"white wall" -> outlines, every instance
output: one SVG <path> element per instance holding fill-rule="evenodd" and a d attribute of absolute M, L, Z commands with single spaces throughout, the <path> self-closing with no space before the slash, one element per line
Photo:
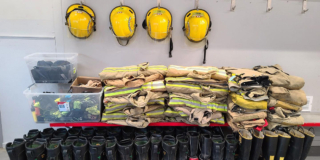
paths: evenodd
<path fill-rule="evenodd" d="M 118 0 L 85 0 L 86 4 L 93 8 L 97 15 L 97 30 L 88 40 L 79 40 L 72 37 L 64 25 L 64 17 L 66 8 L 71 4 L 80 1 L 76 0 L 29 0 L 28 2 L 21 0 L 10 1 L 0 0 L 0 8 L 3 13 L 0 19 L 0 57 L 1 61 L 0 66 L 1 79 L 0 84 L 1 117 L 4 135 L 4 142 L 12 141 L 16 137 L 20 137 L 30 129 L 35 128 L 41 129 L 50 125 L 46 124 L 34 124 L 25 97 L 21 92 L 31 84 L 29 73 L 23 60 L 24 56 L 34 52 L 80 52 L 78 75 L 96 76 L 105 67 L 131 65 L 148 61 L 152 64 L 161 64 L 168 65 L 172 64 L 183 65 L 202 65 L 204 43 L 194 44 L 187 41 L 182 32 L 183 18 L 186 12 L 194 7 L 194 0 L 162 0 L 162 6 L 168 8 L 173 16 L 173 39 L 174 43 L 173 58 L 168 58 L 169 45 L 167 41 L 159 43 L 151 41 L 141 24 L 147 11 L 156 5 L 156 0 L 125 0 L 125 4 L 130 6 L 136 11 L 138 28 L 135 36 L 126 47 L 119 46 L 109 29 L 109 21 L 108 17 L 111 9 L 120 4 Z M 320 87 L 320 83 L 318 83 L 320 63 L 320 31 L 320 1 L 308 0 L 309 11 L 301 15 L 302 0 L 281 0 L 273 1 L 273 9 L 270 13 L 266 13 L 266 0 L 236 0 L 237 6 L 235 12 L 229 12 L 230 0 L 200 0 L 199 7 L 209 12 L 213 23 L 212 30 L 208 37 L 210 44 L 207 54 L 207 65 L 217 66 L 252 67 L 256 65 L 263 65 L 280 64 L 286 72 L 305 78 L 306 82 L 304 89 L 308 95 L 313 96 L 313 111 L 320 112 L 320 93 L 314 89 Z M 16 38 L 6 38 L 10 36 L 19 36 Z M 24 37 L 34 37 L 32 38 L 18 38 Z"/>

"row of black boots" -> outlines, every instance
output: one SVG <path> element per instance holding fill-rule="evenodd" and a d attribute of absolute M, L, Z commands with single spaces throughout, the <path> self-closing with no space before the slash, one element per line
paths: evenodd
<path fill-rule="evenodd" d="M 140 129 L 129 127 L 99 127 L 97 128 L 72 128 L 68 130 L 64 128 L 60 128 L 56 130 L 49 128 L 45 129 L 41 132 L 38 130 L 31 130 L 21 139 L 15 139 L 12 143 L 8 143 L 6 147 L 10 160 L 91 160 L 199 160 L 258 160 L 262 159 L 267 160 L 304 160 L 308 154 L 313 138 L 310 131 L 300 128 L 298 131 L 293 129 L 273 132 L 271 131 L 241 130 L 237 133 L 233 133 L 229 127 L 149 127 L 145 129 Z"/>

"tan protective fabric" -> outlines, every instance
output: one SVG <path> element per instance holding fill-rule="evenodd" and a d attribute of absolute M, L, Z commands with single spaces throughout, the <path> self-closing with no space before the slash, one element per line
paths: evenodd
<path fill-rule="evenodd" d="M 170 94 L 170 98 L 175 98 L 173 97 L 186 99 L 188 100 L 197 101 L 203 103 L 218 103 L 225 104 L 227 99 L 227 96 L 221 97 L 216 97 L 216 96 L 211 94 L 207 95 L 198 93 L 188 94 L 179 93 L 175 92 L 176 93 Z"/>
<path fill-rule="evenodd" d="M 102 85 L 101 81 L 95 80 L 90 80 L 86 83 L 88 84 L 83 85 L 85 84 L 80 85 L 80 87 L 94 87 L 94 88 L 98 87 L 102 87 Z"/>
<path fill-rule="evenodd" d="M 196 84 L 187 83 L 181 82 L 172 82 L 166 84 L 166 88 L 168 92 L 182 93 L 187 94 L 196 93 L 213 94 L 217 96 L 218 97 L 224 97 L 228 95 L 228 89 L 220 88 L 215 88 L 213 87 Z"/>
<path fill-rule="evenodd" d="M 106 123 L 111 124 L 116 124 L 125 126 L 129 126 L 139 128 L 145 128 L 151 123 L 160 122 L 165 120 L 162 118 L 153 118 L 137 117 L 139 118 L 135 117 L 129 117 L 125 120 L 114 120 L 106 121 Z"/>
<path fill-rule="evenodd" d="M 285 127 L 290 127 L 293 125 L 284 125 L 277 123 L 273 123 L 275 122 L 268 121 L 268 126 L 265 127 L 269 130 L 271 130 L 275 128 L 278 126 Z"/>
<path fill-rule="evenodd" d="M 228 74 L 242 75 L 240 76 L 245 77 L 258 77 L 264 75 L 261 73 L 251 69 L 239 68 L 235 68 L 223 67 L 223 69 L 225 69 Z"/>
<path fill-rule="evenodd" d="M 286 109 L 293 110 L 299 112 L 302 110 L 302 107 L 292 104 L 280 101 L 275 99 L 276 98 L 270 97 L 269 96 L 268 106 L 271 107 L 280 107 Z"/>
<path fill-rule="evenodd" d="M 142 63 L 138 65 L 129 66 L 121 67 L 112 67 L 106 68 L 100 73 L 99 74 L 100 78 L 102 81 L 106 80 L 110 80 L 121 79 L 125 77 L 129 77 L 132 76 L 136 77 L 140 75 L 148 76 L 156 74 L 160 74 L 164 76 L 167 74 L 167 67 L 163 65 L 149 66 L 149 64 L 147 61 L 146 63 Z"/>
<path fill-rule="evenodd" d="M 285 87 L 285 88 L 293 90 L 297 90 L 301 89 L 304 85 L 305 83 L 304 79 L 300 77 L 294 76 L 289 75 L 283 72 L 281 66 L 277 64 L 276 65 L 270 66 L 257 66 L 252 69 L 254 69 L 269 76 L 269 78 L 273 86 Z"/>
<path fill-rule="evenodd" d="M 170 96 L 166 93 L 162 92 L 153 92 L 137 91 L 132 95 L 120 97 L 107 97 L 104 99 L 104 103 L 108 103 L 109 102 L 121 104 L 124 103 L 129 103 L 133 102 L 133 105 L 137 106 L 141 106 L 141 105 L 147 104 L 148 101 L 160 98 L 166 98 Z M 134 97 L 137 100 L 133 100 Z M 132 98 L 131 100 L 129 99 Z M 143 107 L 145 106 L 142 106 Z"/>
<path fill-rule="evenodd" d="M 302 116 L 300 115 L 293 116 L 289 116 L 291 111 L 280 108 L 275 108 L 275 113 L 273 114 L 269 113 L 268 116 L 268 122 L 271 121 L 269 122 L 277 123 L 283 125 L 302 125 L 304 124 L 304 120 Z"/>
<path fill-rule="evenodd" d="M 222 116 L 221 112 L 214 112 L 210 109 L 193 109 L 192 108 L 191 113 L 188 119 L 191 123 L 195 122 L 201 125 L 207 125 L 207 123 L 210 123 L 210 120 L 215 119 L 221 118 Z"/>
<path fill-rule="evenodd" d="M 259 109 L 266 110 L 267 108 L 267 101 L 253 101 L 244 99 L 242 96 L 237 94 L 233 92 L 231 92 L 229 96 L 231 97 L 233 102 L 243 108 L 250 109 Z"/>
<path fill-rule="evenodd" d="M 239 92 L 243 97 L 245 99 L 255 101 L 261 101 L 270 99 L 268 97 L 268 90 L 266 88 L 262 87 L 260 88 L 255 88 L 248 90 L 239 90 Z"/>
<path fill-rule="evenodd" d="M 164 106 L 160 105 L 148 105 L 150 106 L 140 107 L 127 107 L 123 109 L 123 113 L 124 113 L 129 116 L 134 116 L 142 114 L 156 110 L 162 108 L 164 108 Z"/>
<path fill-rule="evenodd" d="M 226 81 L 223 81 L 211 79 L 202 80 L 204 79 L 199 79 L 184 77 L 166 77 L 165 79 L 167 84 L 182 82 L 182 83 L 197 84 L 207 86 L 216 87 L 214 88 L 228 89 L 228 85 Z"/>
<path fill-rule="evenodd" d="M 302 90 L 289 90 L 283 87 L 275 87 L 271 86 L 269 92 L 271 97 L 272 97 L 278 100 L 292 104 L 300 106 L 307 104 L 307 100 L 305 92 Z"/>
<path fill-rule="evenodd" d="M 263 126 L 265 124 L 265 120 L 263 119 L 256 119 L 258 120 L 245 121 L 239 122 L 241 123 L 236 123 L 238 128 L 250 129 L 251 128 L 258 126 Z"/>
<path fill-rule="evenodd" d="M 193 66 L 187 67 L 174 65 L 170 65 L 168 68 L 168 71 L 167 76 L 170 77 L 186 77 L 189 75 L 190 78 L 193 78 L 204 79 L 205 77 L 215 79 L 227 81 L 227 77 L 225 70 L 216 68 L 218 67 L 204 66 Z M 211 75 L 211 77 L 208 76 Z"/>
<path fill-rule="evenodd" d="M 263 112 L 259 112 L 250 114 L 237 113 L 235 112 L 228 111 L 228 115 L 232 118 L 234 122 L 238 122 L 247 121 L 255 119 L 265 119 L 267 117 L 267 113 L 262 111 Z"/>
<path fill-rule="evenodd" d="M 142 86 L 145 82 L 146 83 L 153 81 L 162 80 L 164 79 L 164 76 L 160 74 L 155 74 L 145 77 L 144 75 L 140 75 L 136 77 L 132 76 L 121 78 L 123 79 L 110 80 L 106 80 L 104 81 L 105 85 L 110 86 L 114 86 L 118 88 L 126 87 L 130 88 Z"/>

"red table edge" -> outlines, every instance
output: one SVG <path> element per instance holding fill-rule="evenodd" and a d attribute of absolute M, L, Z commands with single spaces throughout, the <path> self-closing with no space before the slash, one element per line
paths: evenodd
<path fill-rule="evenodd" d="M 110 124 L 102 122 L 96 122 L 94 123 L 50 123 L 50 127 L 111 127 L 120 126 L 122 125 Z M 180 122 L 158 122 L 156 123 L 150 123 L 149 126 L 198 126 L 196 125 L 192 125 Z M 318 123 L 306 123 L 303 125 L 301 126 L 310 127 L 320 127 L 320 122 Z M 228 126 L 228 124 L 221 124 L 211 123 L 210 126 Z"/>

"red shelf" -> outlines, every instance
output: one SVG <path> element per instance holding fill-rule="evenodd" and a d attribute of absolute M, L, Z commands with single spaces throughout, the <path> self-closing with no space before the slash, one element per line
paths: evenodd
<path fill-rule="evenodd" d="M 116 126 L 120 126 L 122 125 L 110 124 L 109 124 L 101 122 L 98 122 L 94 123 L 50 123 L 50 127 L 92 127 L 107 126 L 112 127 Z M 149 126 L 198 126 L 196 125 L 192 125 L 180 122 L 158 122 L 156 123 L 150 123 Z M 229 126 L 226 124 L 221 124 L 211 123 L 210 127 L 211 126 Z"/>
<path fill-rule="evenodd" d="M 111 127 L 120 126 L 122 125 L 110 124 L 109 124 L 101 122 L 96 122 L 94 123 L 50 123 L 50 127 Z M 155 123 L 150 123 L 149 126 L 198 126 L 196 125 L 192 125 L 184 123 L 178 122 L 159 122 Z M 320 127 L 320 123 L 306 123 L 301 126 L 309 127 Z M 228 126 L 228 124 L 221 124 L 211 123 L 210 127 L 211 126 Z"/>

